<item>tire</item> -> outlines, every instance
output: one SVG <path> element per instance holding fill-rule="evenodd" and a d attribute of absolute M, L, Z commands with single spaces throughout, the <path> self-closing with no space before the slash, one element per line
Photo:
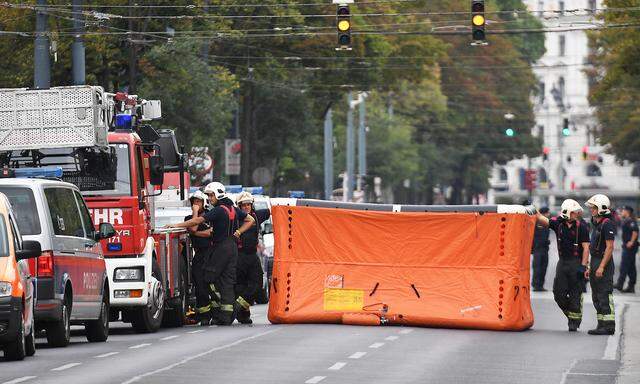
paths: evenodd
<path fill-rule="evenodd" d="M 23 314 L 21 309 L 19 313 L 20 325 L 17 336 L 15 340 L 7 344 L 4 349 L 6 359 L 12 361 L 20 361 L 24 359 L 26 355 L 26 342 L 24 321 L 22 321 Z"/>
<path fill-rule="evenodd" d="M 104 342 L 108 339 L 109 333 L 109 291 L 107 287 L 105 287 L 103 293 L 103 298 L 101 304 L 101 309 L 99 318 L 96 320 L 87 321 L 85 325 L 86 337 L 89 342 Z"/>
<path fill-rule="evenodd" d="M 181 263 L 181 273 L 179 282 L 180 290 L 180 297 L 174 302 L 174 308 L 165 311 L 163 321 L 163 326 L 170 327 L 176 327 L 176 328 L 184 326 L 187 309 L 187 299 L 186 268 Z"/>
<path fill-rule="evenodd" d="M 46 329 L 46 336 L 49 346 L 54 347 L 67 347 L 70 341 L 70 319 L 71 311 L 70 300 L 66 297 L 62 305 L 62 320 L 47 324 Z"/>
<path fill-rule="evenodd" d="M 32 315 L 31 327 L 31 331 L 30 334 L 26 336 L 25 342 L 26 350 L 25 348 L 26 356 L 34 356 L 36 351 L 35 332 L 36 334 L 35 323 Z"/>
<path fill-rule="evenodd" d="M 158 289 L 161 290 L 161 295 L 158 295 L 159 299 L 158 302 L 152 305 L 148 305 L 142 308 L 130 311 L 131 317 L 131 322 L 134 329 L 137 333 L 153 333 L 158 331 L 162 324 L 164 309 L 164 288 L 161 279 L 162 279 L 159 267 L 154 259 L 154 262 L 152 268 L 152 275 L 158 282 Z"/>

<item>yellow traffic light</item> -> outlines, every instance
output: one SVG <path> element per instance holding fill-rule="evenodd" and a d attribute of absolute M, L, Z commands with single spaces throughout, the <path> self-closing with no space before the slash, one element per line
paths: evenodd
<path fill-rule="evenodd" d="M 349 30 L 350 28 L 350 22 L 347 20 L 340 20 L 337 26 L 339 31 L 344 32 Z"/>
<path fill-rule="evenodd" d="M 477 26 L 481 26 L 485 24 L 485 17 L 482 15 L 477 14 L 479 15 L 473 15 L 472 21 L 473 25 Z"/>

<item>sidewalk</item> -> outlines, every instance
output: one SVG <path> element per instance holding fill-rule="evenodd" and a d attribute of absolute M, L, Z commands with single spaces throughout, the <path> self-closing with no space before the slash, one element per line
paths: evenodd
<path fill-rule="evenodd" d="M 622 366 L 619 373 L 618 384 L 636 384 L 640 383 L 640 295 L 628 295 L 632 302 L 628 302 L 623 321 L 623 329 L 621 351 L 621 360 Z"/>

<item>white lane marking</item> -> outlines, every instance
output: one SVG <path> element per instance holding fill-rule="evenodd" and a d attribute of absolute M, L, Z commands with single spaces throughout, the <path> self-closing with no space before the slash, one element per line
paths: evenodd
<path fill-rule="evenodd" d="M 343 362 L 338 362 L 327 369 L 329 370 L 339 370 L 343 368 L 343 367 L 347 365 L 347 363 Z"/>
<path fill-rule="evenodd" d="M 80 363 L 70 363 L 59 367 L 51 369 L 51 371 L 61 371 L 66 370 L 82 364 Z"/>
<path fill-rule="evenodd" d="M 570 372 L 566 374 L 568 375 L 572 375 L 591 376 L 618 376 L 618 374 L 608 374 L 590 373 L 574 373 Z"/>
<path fill-rule="evenodd" d="M 93 357 L 95 358 L 104 358 L 109 357 L 120 353 L 118 352 L 111 352 L 103 354 L 95 356 Z"/>
<path fill-rule="evenodd" d="M 348 357 L 351 359 L 359 359 L 367 354 L 367 352 L 357 352 Z"/>
<path fill-rule="evenodd" d="M 204 332 L 204 330 L 193 330 L 195 331 L 190 331 L 186 333 L 193 334 Z"/>
<path fill-rule="evenodd" d="M 394 341 L 398 339 L 400 337 L 396 336 L 389 336 L 385 338 L 385 340 L 390 341 Z"/>
<path fill-rule="evenodd" d="M 404 334 L 405 335 L 410 333 L 413 332 L 413 329 L 406 329 L 399 331 L 400 334 Z"/>
<path fill-rule="evenodd" d="M 569 374 L 571 370 L 575 367 L 578 362 L 578 360 L 576 359 L 574 360 L 573 360 L 569 367 L 563 372 L 562 379 L 560 383 L 561 384 L 566 384 L 568 374 Z"/>
<path fill-rule="evenodd" d="M 245 338 L 238 340 L 234 342 L 210 349 L 210 350 L 194 355 L 185 358 L 175 363 L 169 365 L 165 367 L 144 373 L 136 376 L 128 380 L 123 382 L 122 384 L 128 384 L 136 382 L 144 378 L 152 375 L 170 370 L 178 366 L 183 365 L 187 363 L 192 360 L 208 355 L 214 352 L 236 346 L 242 343 L 253 340 L 260 337 L 276 332 L 280 330 L 280 328 L 278 328 Z"/>
<path fill-rule="evenodd" d="M 380 342 L 376 342 L 378 343 L 375 343 L 369 346 L 369 348 L 371 348 L 376 349 L 381 347 L 385 345 L 385 343 Z"/>
<path fill-rule="evenodd" d="M 26 376 L 18 378 L 2 383 L 3 384 L 16 384 L 21 383 L 35 378 L 38 376 Z"/>
<path fill-rule="evenodd" d="M 130 346 L 129 349 L 137 349 L 149 346 L 152 344 L 148 343 L 141 343 L 143 344 L 133 345 L 135 346 Z"/>
<path fill-rule="evenodd" d="M 173 339 L 179 337 L 178 335 L 171 335 L 173 336 L 168 336 L 160 339 L 160 340 L 165 341 Z"/>
<path fill-rule="evenodd" d="M 615 315 L 616 331 L 614 335 L 608 336 L 607 343 L 602 360 L 617 360 L 618 351 L 620 347 L 622 324 L 622 316 L 626 310 L 628 304 L 624 303 L 618 307 L 614 305 Z"/>
<path fill-rule="evenodd" d="M 309 379 L 310 380 L 305 381 L 305 384 L 316 384 L 320 382 L 326 378 L 326 376 L 315 376 Z"/>

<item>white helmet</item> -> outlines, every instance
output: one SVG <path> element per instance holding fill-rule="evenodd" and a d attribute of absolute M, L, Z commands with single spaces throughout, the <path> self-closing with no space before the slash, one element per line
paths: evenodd
<path fill-rule="evenodd" d="M 561 209 L 560 216 L 566 220 L 570 219 L 570 214 L 573 212 L 580 212 L 583 210 L 579 203 L 576 201 L 572 199 L 565 199 L 561 205 Z"/>
<path fill-rule="evenodd" d="M 598 215 L 605 215 L 610 213 L 610 201 L 608 197 L 602 194 L 596 194 L 590 198 L 585 204 L 589 207 L 595 207 L 598 211 Z"/>
<path fill-rule="evenodd" d="M 239 205 L 242 203 L 246 203 L 248 202 L 252 204 L 253 204 L 254 200 L 254 198 L 251 193 L 247 191 L 242 191 L 236 198 L 236 204 Z"/>
<path fill-rule="evenodd" d="M 191 201 L 194 199 L 199 199 L 203 201 L 206 205 L 208 203 L 208 199 L 207 197 L 202 191 L 198 190 L 196 191 L 190 195 L 189 200 Z"/>
<path fill-rule="evenodd" d="M 218 200 L 222 199 L 227 197 L 226 190 L 225 186 L 222 183 L 218 182 L 211 182 L 205 187 L 204 192 L 205 194 L 212 193 L 213 193 Z"/>

